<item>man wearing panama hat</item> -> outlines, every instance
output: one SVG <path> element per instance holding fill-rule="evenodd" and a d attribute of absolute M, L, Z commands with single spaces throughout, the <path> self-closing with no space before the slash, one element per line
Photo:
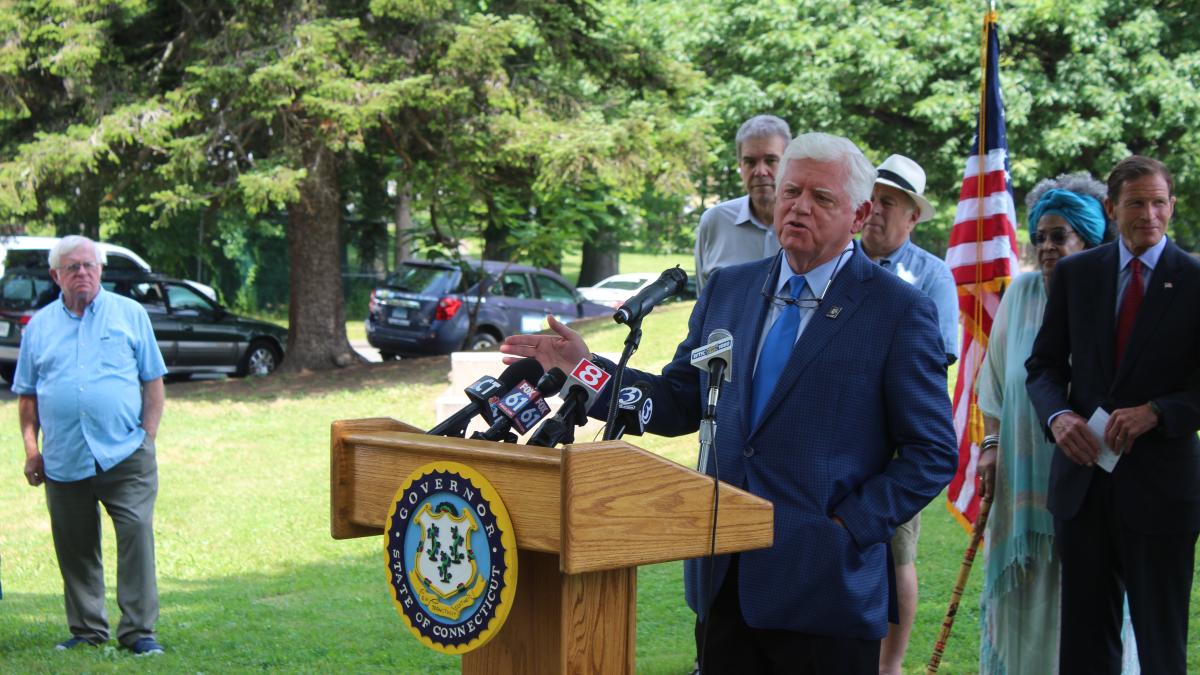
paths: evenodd
<path fill-rule="evenodd" d="M 957 361 L 958 300 L 956 286 L 948 267 L 942 259 L 916 246 L 909 237 L 916 224 L 932 219 L 935 213 L 933 205 L 923 196 L 926 180 L 925 172 L 916 162 L 902 155 L 893 154 L 878 167 L 872 198 L 872 211 L 862 232 L 861 241 L 864 251 L 871 259 L 924 292 L 935 302 L 939 316 L 939 330 L 942 335 L 948 364 Z"/>
<path fill-rule="evenodd" d="M 942 259 L 916 246 L 909 237 L 916 224 L 932 219 L 935 213 L 933 206 L 923 195 L 926 183 L 926 174 L 914 160 L 894 153 L 879 166 L 872 196 L 872 210 L 860 237 L 863 250 L 875 262 L 921 290 L 933 300 L 937 310 L 940 333 L 944 344 L 947 364 L 957 361 L 958 298 L 954 278 Z M 901 665 L 915 617 L 918 589 L 915 561 L 920 527 L 920 514 L 897 529 L 891 543 L 896 575 L 896 586 L 900 624 L 889 624 L 888 634 L 881 644 L 880 674 L 901 673 Z"/>

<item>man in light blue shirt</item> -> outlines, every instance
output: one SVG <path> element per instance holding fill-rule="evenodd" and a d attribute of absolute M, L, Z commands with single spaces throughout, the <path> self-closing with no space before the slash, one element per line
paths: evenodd
<path fill-rule="evenodd" d="M 872 209 L 861 236 L 863 251 L 875 262 L 925 293 L 935 304 L 947 364 L 955 363 L 958 354 L 957 329 L 959 316 L 957 288 L 949 268 L 942 259 L 916 246 L 910 239 L 911 232 L 918 223 L 930 220 L 934 215 L 933 206 L 923 195 L 926 184 L 926 174 L 916 162 L 905 156 L 893 154 L 878 167 L 872 198 Z M 885 675 L 899 674 L 915 616 L 918 593 L 918 582 L 915 564 L 920 527 L 920 514 L 899 527 L 891 543 L 891 550 L 896 571 L 897 593 L 900 624 L 891 624 L 881 647 L 880 674 Z"/>
<path fill-rule="evenodd" d="M 118 602 L 123 613 L 116 634 L 121 645 L 139 655 L 163 653 L 153 631 L 159 610 L 156 581 L 152 520 L 157 488 L 157 470 L 154 441 L 163 409 L 165 365 L 145 310 L 133 300 L 104 291 L 100 286 L 103 260 L 94 243 L 85 237 L 67 236 L 54 246 L 49 255 L 50 275 L 62 290 L 61 297 L 35 314 L 24 331 L 12 390 L 18 395 L 20 426 L 26 453 L 25 474 L 31 487 L 44 484 L 56 552 L 64 584 L 66 614 L 72 637 L 56 646 L 59 650 L 103 643 L 109 638 L 100 547 L 99 503 L 113 519 L 118 551 Z"/>
<path fill-rule="evenodd" d="M 959 307 L 957 289 L 952 275 L 944 260 L 915 245 L 909 237 L 917 224 L 931 220 L 935 214 L 933 206 L 923 195 L 926 179 L 923 169 L 914 161 L 901 155 L 892 155 L 876 169 L 879 173 L 872 196 L 872 212 L 863 230 L 861 240 L 865 252 L 874 261 L 924 292 L 933 300 L 938 311 L 939 327 L 943 340 L 948 363 L 953 364 L 958 358 L 958 329 Z"/>

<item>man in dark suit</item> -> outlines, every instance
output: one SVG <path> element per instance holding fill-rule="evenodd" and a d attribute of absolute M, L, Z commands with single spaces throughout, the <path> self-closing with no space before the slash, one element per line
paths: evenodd
<path fill-rule="evenodd" d="M 955 473 L 956 453 L 946 382 L 945 354 L 932 301 L 913 286 L 874 265 L 853 240 L 869 213 L 875 169 L 849 140 L 824 134 L 803 134 L 787 147 L 778 177 L 774 224 L 782 249 L 779 255 L 718 270 L 705 287 L 690 317 L 688 335 L 660 376 L 628 371 L 626 381 L 646 380 L 653 386 L 654 414 L 647 430 L 672 437 L 698 429 L 707 391 L 707 373 L 690 366 L 689 354 L 719 328 L 734 336 L 733 379 L 720 397 L 714 450 L 706 470 L 775 503 L 774 547 L 713 560 L 691 560 L 684 566 L 687 601 L 700 616 L 701 667 L 704 673 L 876 673 L 888 616 L 888 543 L 896 527 L 910 519 L 941 491 Z M 546 366 L 569 368 L 590 352 L 579 335 L 552 319 L 555 336 L 513 335 L 500 349 L 513 358 L 535 356 Z M 591 411 L 602 412 L 603 398 Z"/>
<path fill-rule="evenodd" d="M 1036 410 L 1058 447 L 1052 460 L 1048 506 L 1053 515 L 1062 559 L 1061 673 L 1120 673 L 1122 597 L 1127 593 L 1143 673 L 1186 673 L 1187 625 L 1195 546 L 1200 525 L 1200 371 L 1200 264 L 1165 237 L 1175 201 L 1170 171 L 1157 160 L 1133 155 L 1118 164 L 1109 177 L 1105 209 L 1120 233 L 1118 240 L 1061 260 L 1054 271 L 1044 321 L 1027 364 L 1027 388 Z M 1099 407 L 1110 414 L 1101 440 L 1089 430 L 1087 421 Z M 1111 472 L 1102 468 L 1107 449 L 1121 457 Z"/>

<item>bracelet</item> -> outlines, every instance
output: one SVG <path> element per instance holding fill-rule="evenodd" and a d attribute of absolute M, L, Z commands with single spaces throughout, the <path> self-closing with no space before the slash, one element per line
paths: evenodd
<path fill-rule="evenodd" d="M 999 434 L 989 434 L 984 437 L 980 445 L 980 450 L 986 450 L 999 447 Z"/>

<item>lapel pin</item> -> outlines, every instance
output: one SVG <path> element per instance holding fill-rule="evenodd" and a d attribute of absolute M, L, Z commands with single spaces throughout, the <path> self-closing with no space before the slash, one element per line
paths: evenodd
<path fill-rule="evenodd" d="M 1170 289 L 1173 288 L 1173 283 L 1168 281 L 1169 282 L 1164 282 L 1164 288 Z"/>
<path fill-rule="evenodd" d="M 841 306 L 832 306 L 826 314 L 826 317 L 833 319 L 837 318 L 842 310 Z"/>

